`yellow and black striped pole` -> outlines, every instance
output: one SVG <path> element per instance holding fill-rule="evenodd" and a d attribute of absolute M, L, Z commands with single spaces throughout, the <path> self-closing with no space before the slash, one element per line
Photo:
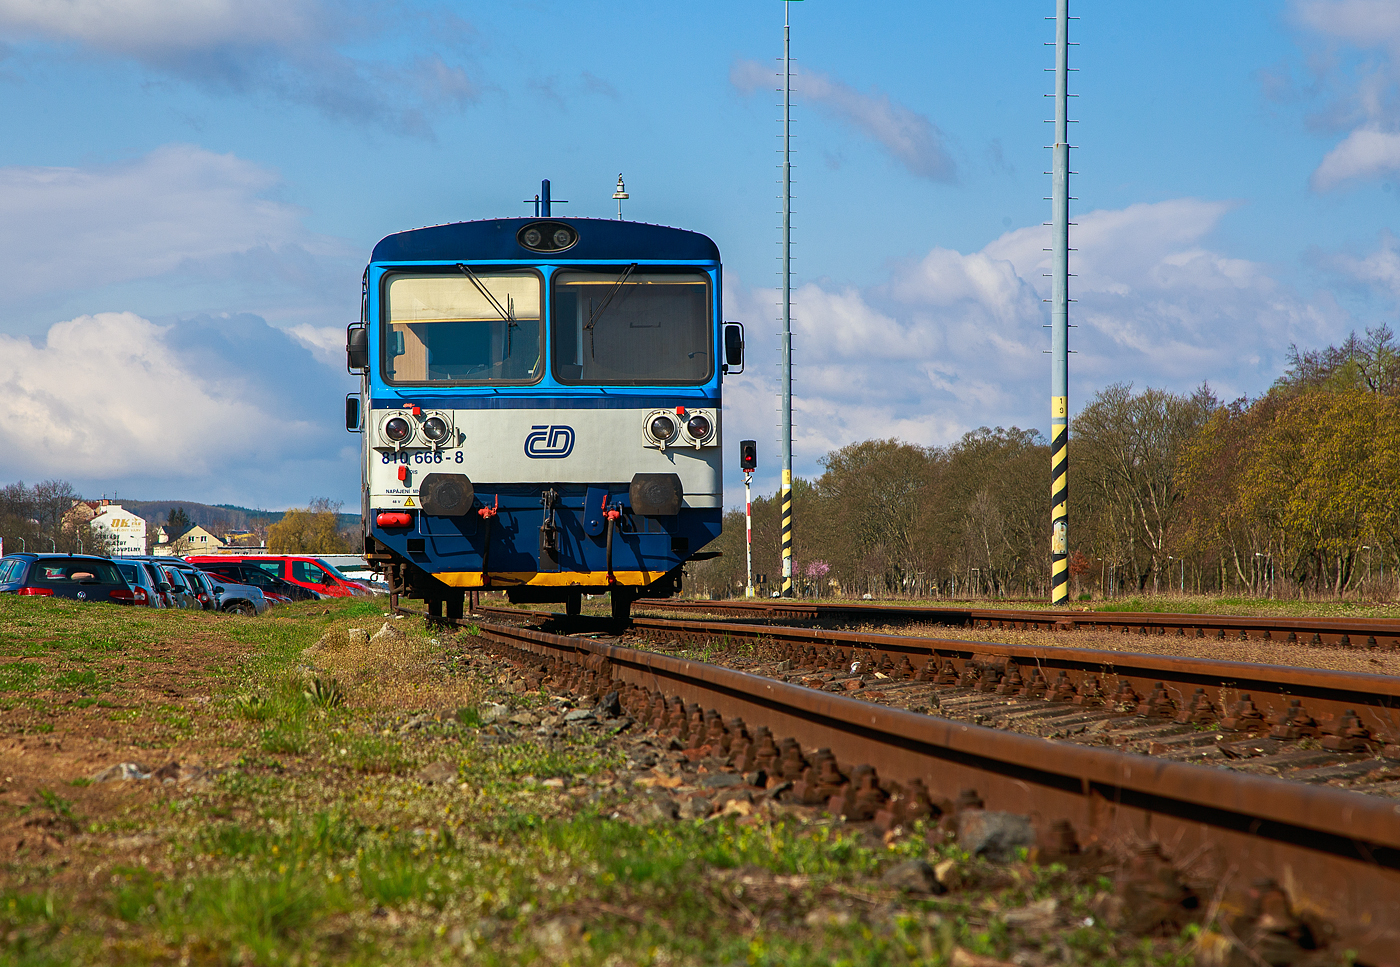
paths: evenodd
<path fill-rule="evenodd" d="M 1067 520 L 1068 417 L 1068 274 L 1069 246 L 1069 145 L 1067 141 L 1068 49 L 1069 0 L 1056 0 L 1055 135 L 1052 168 L 1052 237 L 1053 252 L 1051 328 L 1052 340 L 1052 398 L 1051 431 L 1052 486 L 1051 501 L 1051 602 L 1055 605 L 1066 605 L 1069 595 Z"/>
<path fill-rule="evenodd" d="M 784 469 L 782 475 L 782 484 L 780 496 L 782 521 L 781 540 L 782 566 L 782 585 L 781 592 L 783 597 L 791 597 L 793 593 L 792 560 L 793 539 L 792 524 L 792 475 L 790 469 Z"/>
<path fill-rule="evenodd" d="M 782 512 L 781 552 L 782 581 L 781 593 L 784 598 L 793 596 L 792 468 L 792 343 L 791 320 L 791 175 L 790 148 L 790 36 L 789 3 L 785 2 L 783 70 L 784 79 L 782 184 L 783 190 L 782 255 L 782 381 L 781 422 L 782 482 L 780 496 Z"/>
<path fill-rule="evenodd" d="M 1052 478 L 1051 510 L 1052 526 L 1052 567 L 1051 600 L 1054 605 L 1066 604 L 1069 596 L 1067 530 L 1067 500 L 1068 438 L 1067 399 L 1064 395 L 1052 398 L 1052 439 L 1051 444 Z"/>

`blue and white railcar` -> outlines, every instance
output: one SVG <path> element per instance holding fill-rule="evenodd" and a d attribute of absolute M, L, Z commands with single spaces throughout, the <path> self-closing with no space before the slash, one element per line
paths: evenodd
<path fill-rule="evenodd" d="M 723 512 L 721 377 L 742 365 L 742 327 L 721 322 L 721 262 L 715 243 L 697 232 L 619 220 L 537 217 L 455 223 L 392 234 L 376 244 L 364 278 L 362 322 L 348 331 L 347 354 L 352 371 L 362 374 L 361 392 L 347 399 L 347 427 L 363 432 L 362 505 L 366 555 L 385 566 L 395 592 L 427 601 L 431 613 L 458 616 L 470 589 L 505 589 L 513 601 L 565 603 L 574 614 L 584 593 L 610 593 L 614 616 L 626 616 L 636 597 L 666 597 L 680 590 L 682 566 L 719 534 Z"/>

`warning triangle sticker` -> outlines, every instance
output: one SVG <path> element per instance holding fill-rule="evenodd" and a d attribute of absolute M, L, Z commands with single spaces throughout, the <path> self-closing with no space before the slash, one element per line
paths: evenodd
<path fill-rule="evenodd" d="M 412 497 L 407 497 L 403 506 L 408 507 L 413 507 L 417 505 L 415 505 Z"/>

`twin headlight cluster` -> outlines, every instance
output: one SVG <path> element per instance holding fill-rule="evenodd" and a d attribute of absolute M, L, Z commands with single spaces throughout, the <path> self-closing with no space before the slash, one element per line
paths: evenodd
<path fill-rule="evenodd" d="M 668 446 L 689 445 L 697 449 L 716 442 L 715 416 L 711 410 L 685 410 L 679 407 L 678 410 L 656 410 L 648 414 L 644 420 L 642 436 L 644 445 L 664 451 Z"/>
<path fill-rule="evenodd" d="M 436 449 L 456 442 L 451 415 L 443 413 L 421 412 L 415 415 L 408 411 L 389 414 L 381 424 L 381 435 L 386 443 L 398 449 L 412 445 L 427 446 Z"/>

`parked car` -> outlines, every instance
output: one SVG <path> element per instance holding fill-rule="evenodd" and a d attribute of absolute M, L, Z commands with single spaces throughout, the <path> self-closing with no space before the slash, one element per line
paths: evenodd
<path fill-rule="evenodd" d="M 167 563 L 154 562 L 156 568 L 163 578 L 161 589 L 169 594 L 171 599 L 171 607 L 190 609 L 201 609 L 202 605 L 178 568 L 174 567 Z"/>
<path fill-rule="evenodd" d="M 153 589 L 165 607 L 198 607 L 203 609 L 250 615 L 262 614 L 270 604 L 259 588 L 232 581 L 218 575 L 207 573 L 182 559 L 146 555 L 123 558 L 118 561 L 132 567 L 139 566 L 153 576 Z"/>
<path fill-rule="evenodd" d="M 342 597 L 369 595 L 368 589 L 344 575 L 333 566 L 315 557 L 295 555 L 243 556 L 191 556 L 184 559 L 200 567 L 212 564 L 237 563 L 252 564 L 289 583 L 314 592 L 321 596 Z"/>
<path fill-rule="evenodd" d="M 166 606 L 166 596 L 158 589 L 159 579 L 144 561 L 114 558 L 113 562 L 133 591 L 135 605 L 159 608 Z"/>
<path fill-rule="evenodd" d="M 188 577 L 202 582 L 208 589 L 213 601 L 213 609 L 226 613 L 236 613 L 251 616 L 263 613 L 268 608 L 268 601 L 259 588 L 249 585 L 230 581 L 217 575 L 199 570 L 191 567 L 187 573 Z"/>
<path fill-rule="evenodd" d="M 258 587 L 268 600 L 283 603 L 295 600 L 312 600 L 321 598 L 321 593 L 289 583 L 271 572 L 252 563 L 220 558 L 194 558 L 196 567 L 228 580 Z"/>
<path fill-rule="evenodd" d="M 135 594 L 111 559 L 86 555 L 21 553 L 0 559 L 0 593 L 14 593 L 21 596 L 59 597 L 88 602 L 107 602 L 129 605 L 135 602 Z"/>

